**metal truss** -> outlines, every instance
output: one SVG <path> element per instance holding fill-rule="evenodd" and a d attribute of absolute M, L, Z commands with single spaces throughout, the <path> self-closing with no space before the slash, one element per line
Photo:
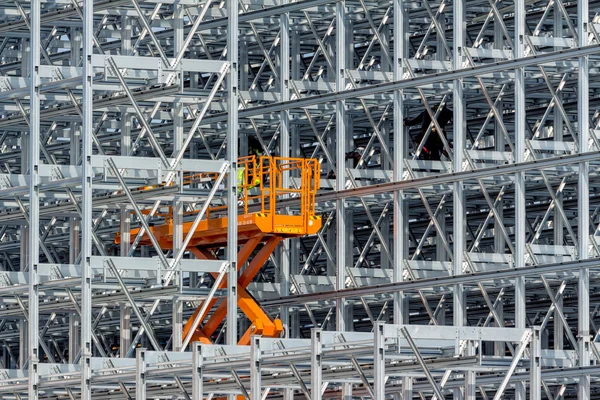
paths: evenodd
<path fill-rule="evenodd" d="M 315 0 L 13 0 L 0 3 L 0 399 L 72 398 L 183 399 L 229 398 L 266 399 L 538 399 L 600 399 L 600 2 L 595 0 L 437 0 L 433 1 Z M 322 170 L 317 205 L 324 226 L 317 235 L 283 241 L 246 289 L 270 316 L 284 321 L 283 338 L 252 337 L 250 346 L 236 345 L 249 323 L 237 308 L 238 225 L 228 224 L 227 245 L 202 260 L 189 251 L 183 223 L 198 224 L 211 206 L 226 206 L 229 220 L 237 219 L 237 159 L 248 152 L 248 137 L 256 137 L 267 154 L 320 159 Z M 227 317 L 210 338 L 214 344 L 190 343 L 182 328 L 199 306 L 209 319 L 217 299 L 227 299 Z M 435 118 L 422 137 L 402 122 L 423 112 L 434 118 L 440 103 L 452 110 L 452 123 L 442 128 Z M 169 214 L 173 221 L 173 249 L 162 250 L 149 227 L 163 223 Z M 439 135 L 447 154 L 440 160 L 422 160 L 423 146 L 430 135 Z M 299 202 L 291 196 L 280 203 L 291 213 Z M 299 176 L 285 174 L 286 186 L 299 187 Z M 360 159 L 348 160 L 346 154 L 360 147 Z"/>

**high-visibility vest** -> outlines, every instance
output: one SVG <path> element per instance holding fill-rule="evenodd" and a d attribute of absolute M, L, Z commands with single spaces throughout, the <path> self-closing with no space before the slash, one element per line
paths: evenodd
<path fill-rule="evenodd" d="M 244 171 L 245 173 L 245 168 L 240 166 L 237 170 L 238 189 L 238 193 L 241 193 L 243 189 L 241 185 L 244 185 L 245 176 Z M 253 182 L 249 183 L 248 189 L 250 189 L 257 186 L 261 183 L 260 179 L 258 176 L 254 178 Z"/>

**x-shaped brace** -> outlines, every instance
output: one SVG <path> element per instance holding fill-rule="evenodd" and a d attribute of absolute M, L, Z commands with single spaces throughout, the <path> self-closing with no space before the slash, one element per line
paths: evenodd
<path fill-rule="evenodd" d="M 238 254 L 237 264 L 239 273 L 249 259 L 251 255 L 260 243 L 266 240 L 265 244 L 252 259 L 248 265 L 241 273 L 238 280 L 237 304 L 252 323 L 250 327 L 237 343 L 241 345 L 250 345 L 250 335 L 258 334 L 268 337 L 277 337 L 283 330 L 282 322 L 278 319 L 272 320 L 246 290 L 248 286 L 278 245 L 285 238 L 278 236 L 259 236 L 251 239 L 243 245 Z M 192 326 L 202 307 L 201 303 L 186 324 L 183 331 L 183 338 L 192 335 L 191 341 L 199 341 L 210 343 L 209 337 L 214 333 L 225 318 L 227 313 L 227 300 L 212 299 L 210 305 L 199 320 L 204 320 L 211 309 L 216 305 L 218 306 L 203 327 Z M 191 248 L 192 253 L 199 259 L 215 259 L 214 255 L 205 249 Z M 218 288 L 223 289 L 227 287 L 227 279 L 223 279 Z M 216 274 L 212 274 L 215 279 Z"/>

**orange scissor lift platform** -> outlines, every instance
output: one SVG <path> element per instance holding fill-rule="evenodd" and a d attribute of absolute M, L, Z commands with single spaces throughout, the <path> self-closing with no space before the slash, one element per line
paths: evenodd
<path fill-rule="evenodd" d="M 267 337 L 278 337 L 284 329 L 279 319 L 272 320 L 253 297 L 245 290 L 261 269 L 277 246 L 285 239 L 317 233 L 321 227 L 321 218 L 315 214 L 315 196 L 319 186 L 320 163 L 314 159 L 249 156 L 238 160 L 238 213 L 238 243 L 241 247 L 238 252 L 238 305 L 251 322 L 251 326 L 239 340 L 240 345 L 249 345 L 251 335 L 261 335 Z M 227 246 L 228 206 L 208 207 L 205 219 L 199 223 L 188 245 L 187 249 L 200 259 L 216 259 L 217 249 Z M 203 305 L 199 305 L 184 327 L 183 337 L 187 337 L 194 328 L 191 340 L 211 343 L 210 339 L 226 317 L 227 304 L 225 299 L 212 299 L 200 321 L 205 323 L 196 328 L 192 326 Z M 164 214 L 165 220 L 164 224 L 151 227 L 152 232 L 163 250 L 173 249 L 174 228 L 171 209 L 168 214 Z M 278 201 L 291 197 L 298 199 L 299 205 L 290 210 L 277 206 Z M 283 182 L 287 176 L 293 176 L 300 180 L 300 188 L 290 188 L 289 182 Z M 187 236 L 194 222 L 184 222 L 182 235 Z M 140 241 L 140 245 L 152 245 L 147 234 Z M 139 228 L 130 230 L 131 241 L 137 236 Z M 220 289 L 227 288 L 227 278 L 221 280 Z M 120 244 L 120 236 L 116 235 L 115 242 Z M 218 274 L 212 274 L 216 280 Z"/>

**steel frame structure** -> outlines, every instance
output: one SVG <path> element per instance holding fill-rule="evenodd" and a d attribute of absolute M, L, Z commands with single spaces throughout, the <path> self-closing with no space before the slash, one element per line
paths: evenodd
<path fill-rule="evenodd" d="M 0 399 L 72 398 L 196 399 L 241 396 L 248 399 L 342 398 L 531 399 L 600 398 L 600 26 L 599 0 L 446 0 L 424 1 L 392 0 L 17 0 L 0 2 Z M 209 205 L 237 205 L 236 159 L 247 152 L 247 136 L 256 136 L 265 150 L 282 157 L 317 157 L 323 166 L 317 204 L 324 228 L 317 235 L 284 241 L 247 290 L 287 328 L 282 339 L 252 337 L 250 346 L 235 345 L 247 324 L 237 307 L 237 224 L 228 224 L 228 245 L 215 254 L 216 260 L 198 260 L 188 251 L 182 223 L 203 216 Z M 402 121 L 424 111 L 433 117 L 440 102 L 452 110 L 453 121 L 442 138 L 449 157 L 439 162 L 418 159 L 423 145 Z M 209 346 L 190 342 L 181 328 L 200 302 L 219 297 L 227 299 L 227 317 Z M 161 209 L 173 207 L 174 249 L 139 245 L 141 235 L 163 219 Z M 217 174 L 217 183 L 184 183 L 184 174 Z M 358 147 L 365 148 L 356 166 L 345 158 L 346 153 Z M 281 202 L 291 213 L 298 203 L 291 197 Z M 139 227 L 141 234 L 130 246 L 130 229 Z M 285 184 L 298 185 L 297 177 L 287 174 Z M 237 207 L 230 206 L 228 220 L 237 219 Z M 426 135 L 443 131 L 435 121 Z M 226 291 L 218 286 L 227 277 Z"/>

